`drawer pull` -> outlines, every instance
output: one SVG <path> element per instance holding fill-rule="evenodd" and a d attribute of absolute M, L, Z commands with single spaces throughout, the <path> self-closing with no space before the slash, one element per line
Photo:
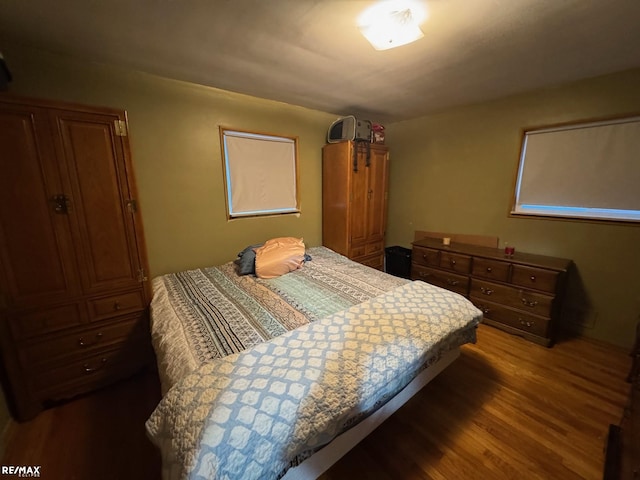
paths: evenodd
<path fill-rule="evenodd" d="M 491 311 L 491 309 L 487 307 L 480 305 L 479 307 L 483 313 L 484 314 L 489 314 Z"/>
<path fill-rule="evenodd" d="M 491 267 L 487 267 L 486 270 L 487 273 L 492 273 L 492 269 Z"/>
<path fill-rule="evenodd" d="M 426 263 L 430 263 L 427 254 L 423 254 L 423 259 L 424 259 Z"/>
<path fill-rule="evenodd" d="M 458 280 L 454 280 L 447 278 L 447 283 L 452 286 L 456 286 L 460 283 L 459 282 Z"/>
<path fill-rule="evenodd" d="M 530 278 L 531 282 L 535 282 L 536 280 L 536 276 L 532 275 Z"/>
<path fill-rule="evenodd" d="M 534 307 L 537 306 L 538 302 L 534 300 L 528 300 L 525 298 L 521 298 L 522 303 L 526 306 L 530 307 Z"/>
<path fill-rule="evenodd" d="M 534 326 L 535 324 L 535 322 L 531 321 L 527 321 L 520 319 L 520 324 L 528 328 L 530 328 Z"/>
<path fill-rule="evenodd" d="M 450 264 L 453 266 L 457 265 L 456 264 L 456 260 L 454 259 L 450 259 Z"/>
<path fill-rule="evenodd" d="M 100 362 L 100 363 L 97 367 L 93 367 L 93 369 L 87 362 L 83 365 L 85 373 L 90 374 L 95 372 L 98 371 L 104 367 L 107 362 L 107 358 L 103 357 Z"/>
<path fill-rule="evenodd" d="M 492 291 L 494 290 L 483 287 L 480 287 L 481 292 L 486 295 L 490 295 L 494 292 Z"/>
<path fill-rule="evenodd" d="M 114 310 L 118 311 L 119 310 L 123 307 L 122 306 L 119 301 L 115 301 L 114 304 Z"/>
<path fill-rule="evenodd" d="M 425 278 L 431 276 L 431 274 L 426 272 L 420 272 L 419 275 L 420 277 Z"/>
<path fill-rule="evenodd" d="M 95 336 L 95 338 L 93 342 L 89 343 L 85 343 L 84 339 L 81 337 L 79 338 L 78 343 L 79 346 L 85 348 L 83 347 L 88 347 L 92 346 L 96 344 L 101 340 L 103 336 L 103 332 L 98 332 Z"/>

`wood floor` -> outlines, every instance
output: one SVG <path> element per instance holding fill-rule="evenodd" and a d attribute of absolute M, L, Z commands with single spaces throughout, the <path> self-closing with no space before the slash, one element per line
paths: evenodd
<path fill-rule="evenodd" d="M 480 325 L 477 345 L 464 346 L 460 358 L 359 445 L 320 478 L 324 480 L 368 479 L 492 479 L 602 479 L 605 440 L 609 423 L 619 423 L 629 390 L 625 378 L 631 361 L 626 352 L 599 343 L 578 339 L 563 340 L 550 349 L 533 344 L 490 327 Z M 13 425 L 8 432 L 7 446 L 2 465 L 41 465 L 41 479 L 79 479 L 156 480 L 160 478 L 160 457 L 146 438 L 143 424 L 159 399 L 158 383 L 154 375 L 147 372 L 110 388 L 46 411 L 31 422 Z"/>

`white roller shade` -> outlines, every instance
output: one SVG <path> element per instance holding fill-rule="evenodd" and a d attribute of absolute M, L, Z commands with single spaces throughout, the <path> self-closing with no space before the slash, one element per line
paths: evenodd
<path fill-rule="evenodd" d="M 223 130 L 222 136 L 227 194 L 228 217 L 298 212 L 296 142 L 294 138 L 272 136 L 239 131 Z"/>
<path fill-rule="evenodd" d="M 514 202 L 512 213 L 522 214 L 640 221 L 640 116 L 612 121 L 587 123 L 561 127 L 527 131 L 524 136 Z"/>

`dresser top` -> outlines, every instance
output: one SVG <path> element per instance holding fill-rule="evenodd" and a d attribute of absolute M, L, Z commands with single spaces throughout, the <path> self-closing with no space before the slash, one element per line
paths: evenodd
<path fill-rule="evenodd" d="M 412 243 L 413 246 L 437 249 L 443 251 L 497 260 L 506 261 L 515 264 L 545 268 L 560 271 L 567 271 L 572 263 L 572 260 L 542 255 L 526 253 L 517 251 L 510 257 L 506 257 L 503 249 L 486 247 L 453 242 L 447 246 L 443 244 L 441 239 L 429 238 L 425 238 Z"/>

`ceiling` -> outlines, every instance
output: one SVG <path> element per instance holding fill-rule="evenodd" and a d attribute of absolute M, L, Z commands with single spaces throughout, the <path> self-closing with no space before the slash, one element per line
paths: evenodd
<path fill-rule="evenodd" d="M 0 7 L 0 51 L 3 40 L 98 62 L 112 64 L 168 77 L 342 115 L 353 114 L 378 122 L 391 122 L 418 117 L 447 107 L 483 101 L 640 66 L 640 0 L 427 0 L 428 19 L 422 23 L 424 38 L 409 45 L 386 51 L 375 51 L 358 32 L 355 18 L 373 1 L 341 0 L 2 0 Z"/>

